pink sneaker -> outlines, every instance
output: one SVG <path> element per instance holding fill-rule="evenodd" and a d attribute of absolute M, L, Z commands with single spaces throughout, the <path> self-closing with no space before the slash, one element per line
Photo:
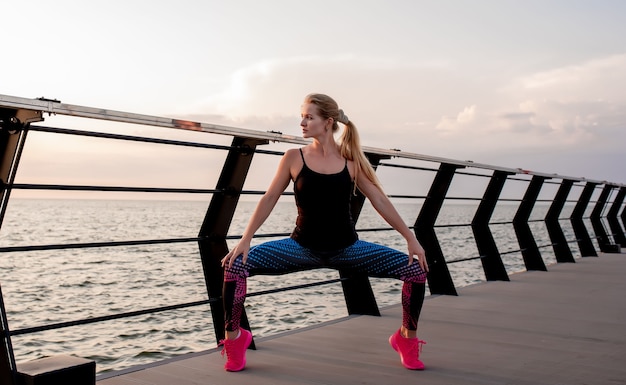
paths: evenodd
<path fill-rule="evenodd" d="M 426 342 L 417 338 L 406 338 L 401 335 L 400 328 L 397 332 L 390 336 L 389 342 L 393 349 L 399 353 L 403 365 L 407 368 L 413 370 L 424 370 L 425 366 L 422 361 L 419 360 L 419 355 L 423 344 L 426 344 Z"/>
<path fill-rule="evenodd" d="M 226 339 L 221 341 L 219 345 L 223 345 L 222 356 L 226 353 L 227 361 L 224 366 L 225 370 L 235 372 L 243 370 L 246 364 L 246 359 L 245 355 L 247 349 L 251 343 L 252 339 L 252 335 L 250 331 L 240 328 L 240 334 L 238 338 L 231 340 Z"/>

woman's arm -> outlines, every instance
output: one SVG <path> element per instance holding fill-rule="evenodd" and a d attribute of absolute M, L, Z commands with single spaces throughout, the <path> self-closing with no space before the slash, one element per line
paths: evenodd
<path fill-rule="evenodd" d="M 423 271 L 428 271 L 428 267 L 425 256 L 425 251 L 417 239 L 413 231 L 411 231 L 399 214 L 385 193 L 377 186 L 368 179 L 363 172 L 360 172 L 361 177 L 357 179 L 357 185 L 360 191 L 368 198 L 372 205 L 383 218 L 388 223 L 406 239 L 407 243 L 409 259 L 408 264 L 412 264 L 415 255 Z"/>
<path fill-rule="evenodd" d="M 298 156 L 297 150 L 288 150 L 282 157 L 277 169 L 274 177 L 269 187 L 258 203 L 238 244 L 221 260 L 222 266 L 228 265 L 230 267 L 238 256 L 243 254 L 243 263 L 246 263 L 251 241 L 255 233 L 270 215 L 278 200 L 291 181 L 291 170 L 293 163 L 294 156 Z"/>

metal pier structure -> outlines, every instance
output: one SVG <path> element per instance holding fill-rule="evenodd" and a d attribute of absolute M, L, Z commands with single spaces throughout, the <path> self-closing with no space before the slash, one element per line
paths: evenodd
<path fill-rule="evenodd" d="M 116 240 L 101 242 L 8 246 L 0 245 L 0 254 L 138 245 L 196 243 L 204 274 L 207 298 L 153 308 L 141 308 L 127 312 L 14 329 L 10 328 L 10 310 L 0 305 L 0 383 L 11 385 L 19 384 L 27 374 L 19 371 L 24 364 L 14 357 L 12 340 L 19 336 L 50 330 L 86 325 L 170 310 L 206 306 L 210 308 L 216 343 L 223 338 L 223 314 L 221 302 L 222 271 L 219 261 L 228 250 L 227 241 L 239 238 L 229 229 L 241 197 L 260 195 L 263 191 L 245 189 L 249 171 L 260 154 L 278 160 L 286 146 L 298 146 L 309 143 L 303 139 L 273 131 L 268 132 L 74 105 L 44 98 L 34 99 L 0 95 L 0 227 L 13 193 L 18 191 L 138 193 L 143 194 L 180 194 L 210 197 L 210 203 L 197 235 L 183 238 Z M 532 277 L 553 267 L 545 259 L 546 253 L 554 255 L 557 271 L 573 269 L 579 272 L 580 278 L 565 282 L 572 290 L 586 282 L 586 269 L 604 262 L 588 262 L 586 257 L 616 254 L 619 261 L 626 239 L 624 228 L 626 187 L 622 182 L 603 181 L 417 154 L 394 149 L 364 147 L 364 151 L 378 172 L 395 173 L 407 181 L 430 180 L 423 191 L 387 191 L 392 199 L 415 202 L 418 208 L 412 227 L 425 248 L 431 269 L 427 286 L 433 298 L 428 305 L 454 300 L 461 309 L 471 303 L 463 300 L 478 289 L 465 287 L 460 294 L 449 268 L 453 264 L 480 261 L 487 286 L 498 292 L 507 287 L 514 288 L 517 277 Z M 19 164 L 30 137 L 42 134 L 88 138 L 108 143 L 133 142 L 157 146 L 160 151 L 188 147 L 224 154 L 222 163 L 210 166 L 222 170 L 211 186 L 202 188 L 75 184 L 19 183 Z M 368 278 L 340 271 L 336 280 L 316 284 L 341 284 L 349 317 L 346 322 L 380 323 L 397 309 L 379 309 Z M 437 230 L 471 229 L 475 246 L 473 255 L 460 257 L 447 254 L 437 235 Z M 437 220 L 445 202 L 469 202 L 477 206 L 471 223 L 438 224 Z M 170 138 L 155 134 L 142 136 L 90 128 L 90 121 L 102 126 L 135 125 L 173 133 Z M 500 225 L 513 226 L 519 249 L 500 250 L 493 228 Z M 517 204 L 516 216 L 509 222 L 494 222 L 491 217 L 499 204 Z M 230 139 L 230 143 L 180 140 L 176 138 L 177 131 Z M 528 273 L 511 277 L 504 261 L 504 255 L 519 257 Z M 80 121 L 81 129 L 42 124 L 46 118 L 54 122 L 57 117 Z M 453 195 L 459 185 L 475 187 L 485 185 L 479 194 L 472 196 Z M 550 241 L 539 245 L 533 224 L 541 223 Z M 536 204 L 549 205 L 545 218 L 531 219 Z M 357 219 L 364 203 L 364 196 L 355 196 L 352 212 Z M 493 308 L 484 310 L 504 317 L 502 303 L 494 302 Z M 206 166 L 189 171 L 205 177 Z M 390 228 L 358 228 L 362 231 L 390 231 Z M 568 217 L 562 217 L 565 206 L 574 206 Z M 258 234 L 259 237 L 285 236 L 289 234 Z M 244 314 L 243 325 L 254 328 Z M 521 196 L 510 196 L 510 190 L 521 191 Z M 340 327 L 343 321 L 318 331 Z M 297 290 L 301 287 L 286 287 L 278 290 Z M 360 315 L 381 316 L 368 318 Z"/>

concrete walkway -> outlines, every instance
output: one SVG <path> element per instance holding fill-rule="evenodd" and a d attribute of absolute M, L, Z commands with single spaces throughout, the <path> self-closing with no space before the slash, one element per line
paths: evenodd
<path fill-rule="evenodd" d="M 420 325 L 420 338 L 427 341 L 421 356 L 427 367 L 425 371 L 409 371 L 402 367 L 397 355 L 387 344 L 388 336 L 398 328 L 401 311 L 399 305 L 383 309 L 381 317 L 355 316 L 274 337 L 256 340 L 258 350 L 248 352 L 248 366 L 244 372 L 228 373 L 223 370 L 224 361 L 217 349 L 169 361 L 99 380 L 97 385 L 273 384 L 430 384 L 512 384 L 607 385 L 626 384 L 626 254 L 603 254 L 598 257 L 581 258 L 576 263 L 548 266 L 549 272 L 527 272 L 511 275 L 511 282 L 488 282 L 460 289 L 458 297 L 444 296 L 429 297 L 425 303 Z"/>

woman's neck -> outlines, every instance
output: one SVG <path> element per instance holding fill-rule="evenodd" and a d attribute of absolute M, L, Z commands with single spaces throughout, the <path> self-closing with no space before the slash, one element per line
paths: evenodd
<path fill-rule="evenodd" d="M 316 138 L 314 140 L 311 144 L 312 149 L 319 154 L 324 157 L 335 156 L 339 153 L 339 148 L 333 137 L 322 141 Z"/>

